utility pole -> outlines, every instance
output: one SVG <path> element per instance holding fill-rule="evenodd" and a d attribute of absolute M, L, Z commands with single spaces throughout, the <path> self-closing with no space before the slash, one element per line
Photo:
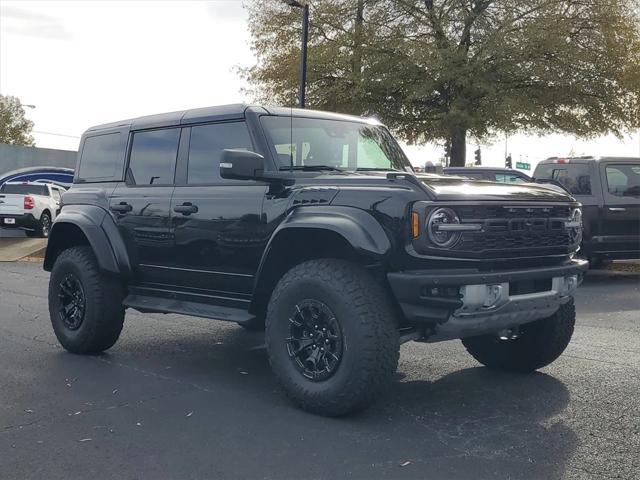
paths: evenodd
<path fill-rule="evenodd" d="M 293 7 L 302 9 L 302 35 L 301 56 L 299 70 L 299 88 L 298 103 L 300 108 L 305 108 L 306 98 L 306 82 L 307 60 L 308 37 L 309 21 L 309 7 L 308 3 L 301 3 L 297 0 L 282 0 L 287 4 Z"/>

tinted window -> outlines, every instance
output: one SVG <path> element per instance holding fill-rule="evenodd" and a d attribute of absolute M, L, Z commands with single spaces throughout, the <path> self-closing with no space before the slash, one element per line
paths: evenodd
<path fill-rule="evenodd" d="M 188 184 L 203 184 L 223 181 L 219 174 L 219 168 L 220 158 L 224 149 L 243 149 L 252 151 L 253 147 L 245 123 L 237 123 L 215 124 L 192 127 L 191 132 L 188 168 Z"/>
<path fill-rule="evenodd" d="M 454 172 L 449 174 L 453 175 L 460 176 L 470 179 L 477 180 L 485 180 L 485 177 L 483 173 L 467 172 L 463 172 L 457 173 L 459 172 Z"/>
<path fill-rule="evenodd" d="M 578 195 L 591 195 L 591 186 L 589 170 L 589 165 L 584 163 L 576 164 L 567 163 L 563 164 L 544 164 L 537 167 L 535 173 L 535 178 L 546 179 L 554 179 L 561 183 L 570 193 Z"/>
<path fill-rule="evenodd" d="M 180 132 L 179 128 L 168 129 L 140 132 L 134 134 L 130 157 L 129 170 L 129 180 L 138 185 L 173 185 Z"/>
<path fill-rule="evenodd" d="M 606 170 L 607 183 L 609 193 L 613 195 L 622 197 L 627 196 L 640 196 L 640 164 L 622 164 L 618 165 L 607 165 Z"/>
<path fill-rule="evenodd" d="M 34 185 L 12 184 L 4 184 L 0 189 L 0 193 L 7 194 L 29 195 L 33 195 L 50 196 L 46 185 Z"/>
<path fill-rule="evenodd" d="M 509 173 L 505 174 L 495 174 L 495 180 L 499 182 L 506 183 L 525 183 L 528 181 L 527 180 L 519 176 L 512 174 L 507 174 Z"/>
<path fill-rule="evenodd" d="M 84 181 L 117 180 L 121 180 L 123 167 L 125 146 L 119 132 L 110 134 L 87 137 L 84 142 L 78 174 L 78 178 Z"/>

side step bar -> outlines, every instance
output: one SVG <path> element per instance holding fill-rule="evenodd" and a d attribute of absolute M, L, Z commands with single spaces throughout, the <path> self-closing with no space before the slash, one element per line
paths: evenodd
<path fill-rule="evenodd" d="M 171 299 L 166 299 L 155 297 L 139 295 L 128 295 L 123 302 L 124 307 L 132 308 L 143 313 L 173 313 L 240 323 L 249 322 L 255 317 L 245 310 L 236 308 L 221 306 Z"/>

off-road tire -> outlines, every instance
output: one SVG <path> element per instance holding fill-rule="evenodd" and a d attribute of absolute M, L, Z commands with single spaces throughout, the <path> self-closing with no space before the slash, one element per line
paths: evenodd
<path fill-rule="evenodd" d="M 43 212 L 39 221 L 36 229 L 32 231 L 27 231 L 25 232 L 28 237 L 48 238 L 51 228 L 51 216 L 47 211 Z"/>
<path fill-rule="evenodd" d="M 514 339 L 504 340 L 494 335 L 486 335 L 467 338 L 462 340 L 466 349 L 477 361 L 491 369 L 519 373 L 529 373 L 552 363 L 563 353 L 570 341 L 574 330 L 575 320 L 575 308 L 573 300 L 562 305 L 554 315 L 522 326 L 520 335 Z"/>
<path fill-rule="evenodd" d="M 116 343 L 122 330 L 124 321 L 123 292 L 122 286 L 115 280 L 101 274 L 94 254 L 90 247 L 80 246 L 66 249 L 57 257 L 51 273 L 49 287 L 49 308 L 52 325 L 59 342 L 69 352 L 79 354 L 96 354 L 108 349 Z M 60 299 L 61 289 L 60 283 L 70 274 L 78 281 L 82 288 L 85 301 L 84 315 L 78 328 L 73 330 L 67 326 L 60 311 L 62 299 Z"/>
<path fill-rule="evenodd" d="M 327 416 L 339 416 L 362 409 L 369 405 L 391 381 L 396 370 L 399 356 L 399 336 L 394 313 L 386 292 L 366 271 L 352 263 L 335 259 L 319 259 L 304 262 L 294 267 L 283 276 L 273 291 L 268 307 L 266 322 L 266 346 L 273 371 L 289 397 L 301 408 L 310 412 Z M 333 312 L 340 326 L 344 346 L 340 362 L 331 377 L 320 381 L 314 381 L 305 377 L 294 364 L 288 353 L 286 340 L 291 316 L 299 302 L 307 300 L 322 302 Z"/>

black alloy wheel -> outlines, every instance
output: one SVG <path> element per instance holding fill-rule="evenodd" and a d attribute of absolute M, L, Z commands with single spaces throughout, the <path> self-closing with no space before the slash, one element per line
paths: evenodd
<path fill-rule="evenodd" d="M 315 382 L 323 381 L 331 377 L 337 369 L 341 361 L 343 350 L 343 335 L 339 324 L 333 312 L 323 303 L 317 300 L 307 299 L 296 304 L 289 321 L 288 336 L 286 340 L 288 355 L 300 373 L 305 377 Z"/>
<path fill-rule="evenodd" d="M 59 304 L 58 311 L 63 324 L 70 330 L 77 330 L 81 326 L 84 319 L 86 308 L 86 301 L 85 294 L 80 281 L 73 273 L 68 273 L 59 283 L 58 294 Z"/>

